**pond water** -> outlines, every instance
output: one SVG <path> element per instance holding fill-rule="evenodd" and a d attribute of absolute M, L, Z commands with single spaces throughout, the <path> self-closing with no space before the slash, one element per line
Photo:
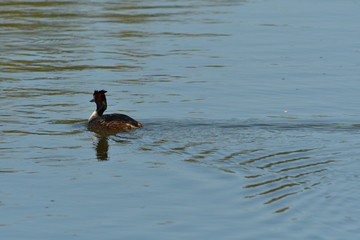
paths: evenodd
<path fill-rule="evenodd" d="M 360 197 L 360 112 L 359 108 L 360 32 L 360 3 L 356 1 L 283 1 L 220 1 L 212 0 L 190 1 L 117 1 L 113 0 L 91 1 L 4 1 L 0 3 L 0 75 L 2 112 L 0 116 L 0 239 L 334 239 L 357 239 L 360 235 L 360 209 L 357 202 Z M 101 136 L 87 130 L 86 121 L 96 106 L 89 102 L 95 89 L 107 89 L 108 112 L 123 112 L 141 122 L 145 128 L 115 135 Z"/>

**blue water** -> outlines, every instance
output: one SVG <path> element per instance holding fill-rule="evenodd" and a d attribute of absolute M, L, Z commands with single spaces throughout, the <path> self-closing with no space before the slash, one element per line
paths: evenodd
<path fill-rule="evenodd" d="M 0 122 L 0 239 L 266 239 L 356 239 L 360 236 L 358 200 L 360 196 L 359 182 L 360 130 L 359 98 L 360 32 L 358 27 L 360 4 L 355 1 L 184 1 L 50 1 L 1 1 L 0 6 L 0 74 L 2 112 Z M 144 128 L 127 133 L 103 136 L 87 131 L 86 121 L 96 106 L 89 102 L 95 89 L 107 89 L 108 113 L 119 112 L 127 114 L 144 124 Z"/>

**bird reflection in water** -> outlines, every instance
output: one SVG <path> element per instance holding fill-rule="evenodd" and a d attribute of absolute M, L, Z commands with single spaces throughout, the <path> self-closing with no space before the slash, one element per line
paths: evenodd
<path fill-rule="evenodd" d="M 108 137 L 106 136 L 100 136 L 96 145 L 96 154 L 98 161 L 107 161 L 109 159 L 108 154 L 109 145 L 108 142 Z"/>
<path fill-rule="evenodd" d="M 96 153 L 97 160 L 100 161 L 105 161 L 109 160 L 110 156 L 109 155 L 109 141 L 115 142 L 118 143 L 127 143 L 129 142 L 128 137 L 120 136 L 118 134 L 114 133 L 106 133 L 102 132 L 102 133 L 97 132 L 93 132 L 93 136 Z"/>

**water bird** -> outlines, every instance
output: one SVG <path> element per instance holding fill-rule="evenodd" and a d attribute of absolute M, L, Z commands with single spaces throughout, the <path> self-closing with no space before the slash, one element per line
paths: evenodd
<path fill-rule="evenodd" d="M 95 90 L 93 94 L 93 99 L 89 102 L 96 102 L 96 109 L 88 119 L 88 128 L 93 131 L 104 131 L 108 130 L 113 131 L 128 131 L 134 129 L 143 127 L 141 123 L 128 116 L 124 114 L 103 114 L 107 108 L 107 103 L 105 93 L 108 91 L 102 90 Z"/>

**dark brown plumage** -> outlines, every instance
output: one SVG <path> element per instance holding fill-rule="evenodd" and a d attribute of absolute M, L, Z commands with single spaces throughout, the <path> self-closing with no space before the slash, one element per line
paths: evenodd
<path fill-rule="evenodd" d="M 128 131 L 134 129 L 143 127 L 141 123 L 138 122 L 132 118 L 124 114 L 107 114 L 103 115 L 107 107 L 106 97 L 105 94 L 108 91 L 102 90 L 99 91 L 95 90 L 93 96 L 94 97 L 90 102 L 95 102 L 97 106 L 96 110 L 90 117 L 88 123 L 88 128 L 93 131 L 111 130 L 112 131 Z"/>

